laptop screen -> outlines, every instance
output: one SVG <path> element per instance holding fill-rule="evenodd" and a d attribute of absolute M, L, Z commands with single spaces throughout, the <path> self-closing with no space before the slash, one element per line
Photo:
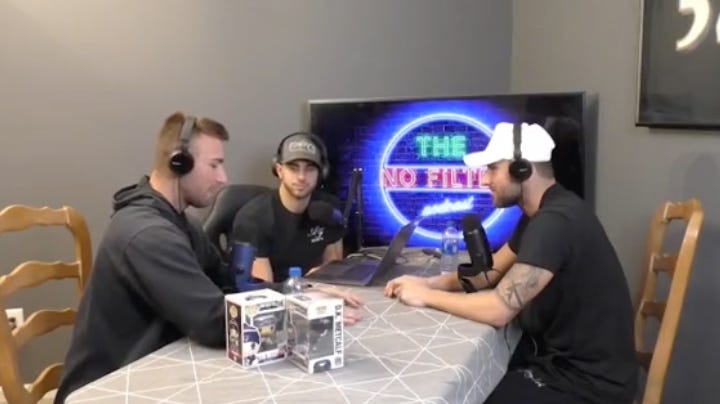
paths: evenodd
<path fill-rule="evenodd" d="M 395 265 L 397 259 L 401 256 L 403 249 L 404 249 L 418 224 L 419 220 L 414 220 L 404 225 L 392 240 L 380 263 L 380 268 L 390 268 Z"/>

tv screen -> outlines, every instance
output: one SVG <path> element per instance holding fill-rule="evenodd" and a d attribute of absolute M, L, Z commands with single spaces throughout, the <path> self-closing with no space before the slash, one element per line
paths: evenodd
<path fill-rule="evenodd" d="M 509 239 L 522 213 L 518 206 L 501 209 L 493 207 L 490 190 L 481 185 L 482 168 L 471 168 L 464 165 L 463 155 L 485 149 L 496 123 L 507 121 L 543 124 L 556 142 L 552 161 L 557 181 L 593 205 L 596 98 L 583 92 L 568 93 L 490 95 L 413 99 L 311 100 L 308 104 L 309 130 L 323 138 L 328 148 L 330 174 L 321 187 L 343 199 L 348 198 L 353 170 L 362 169 L 361 187 L 363 202 L 361 232 L 356 236 L 358 215 L 350 215 L 346 246 L 352 250 L 359 236 L 363 247 L 387 246 L 402 225 L 422 217 L 407 246 L 438 248 L 443 230 L 451 220 L 460 229 L 463 216 L 469 213 L 479 215 L 492 249 L 497 250 Z"/>

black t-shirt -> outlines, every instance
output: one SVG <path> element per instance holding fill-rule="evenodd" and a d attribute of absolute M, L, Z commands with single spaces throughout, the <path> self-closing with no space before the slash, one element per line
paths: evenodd
<path fill-rule="evenodd" d="M 251 200 L 238 211 L 233 222 L 233 240 L 251 243 L 256 249 L 256 257 L 269 259 L 272 269 L 274 282 L 283 282 L 289 275 L 289 267 L 300 266 L 304 275 L 312 268 L 322 263 L 322 257 L 327 245 L 334 243 L 344 237 L 344 229 L 337 227 L 328 227 L 312 220 L 305 212 L 298 214 L 288 211 L 282 204 L 276 189 Z M 340 203 L 338 199 L 324 192 L 316 191 L 311 196 L 310 201 L 320 200 L 329 203 L 339 210 Z"/>
<path fill-rule="evenodd" d="M 524 332 L 523 340 L 533 347 L 529 350 L 518 349 L 513 359 L 515 365 L 530 367 L 550 385 L 592 403 L 629 403 L 633 400 L 637 384 L 638 368 L 634 352 L 632 303 L 623 270 L 615 251 L 597 217 L 581 199 L 557 183 L 549 188 L 542 198 L 539 210 L 530 218 L 524 215 L 508 245 L 517 255 L 517 262 L 547 269 L 555 274 L 550 282 L 519 314 L 517 319 Z"/>

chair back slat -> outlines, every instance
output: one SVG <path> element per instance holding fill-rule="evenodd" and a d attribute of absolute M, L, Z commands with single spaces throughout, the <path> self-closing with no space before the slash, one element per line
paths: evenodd
<path fill-rule="evenodd" d="M 24 324 L 16 328 L 13 332 L 15 340 L 16 349 L 20 350 L 29 342 L 33 339 L 51 332 L 62 326 L 70 326 L 74 324 L 76 314 L 75 310 L 69 308 L 62 310 L 40 310 L 33 313 Z"/>
<path fill-rule="evenodd" d="M 57 261 L 53 262 L 27 261 L 15 268 L 10 274 L 0 277 L 0 298 L 9 296 L 22 289 L 36 286 L 50 280 L 55 280 L 69 278 L 77 278 L 80 270 L 79 262 L 69 263 Z"/>
<path fill-rule="evenodd" d="M 11 205 L 0 211 L 0 233 L 17 232 L 35 227 L 62 226 L 69 230 L 73 237 L 75 258 L 73 262 L 45 262 L 33 260 L 21 263 L 10 274 L 0 277 L 0 385 L 8 403 L 15 404 L 35 404 L 48 392 L 58 387 L 63 367 L 62 362 L 47 366 L 31 384 L 26 388 L 20 375 L 19 364 L 19 351 L 33 339 L 51 332 L 60 327 L 73 325 L 76 317 L 76 311 L 69 308 L 61 310 L 40 310 L 31 314 L 23 324 L 11 331 L 5 310 L 7 298 L 20 290 L 37 286 L 51 280 L 71 278 L 77 279 L 78 297 L 82 296 L 92 268 L 92 249 L 88 227 L 82 215 L 73 208 L 67 206 L 57 209 L 46 207 L 39 208 L 22 205 Z"/>
<path fill-rule="evenodd" d="M 670 201 L 663 204 L 657 209 L 653 218 L 647 240 L 644 264 L 636 305 L 635 324 L 635 348 L 638 361 L 648 372 L 643 400 L 645 404 L 661 403 L 664 384 L 683 306 L 696 249 L 698 237 L 704 220 L 704 211 L 698 199 L 692 198 L 686 201 L 677 202 Z M 677 254 L 669 254 L 663 251 L 663 245 L 669 225 L 674 221 L 683 222 L 685 226 L 682 240 Z M 657 318 L 660 325 L 654 348 L 647 347 L 645 341 L 647 320 L 650 316 Z M 657 296 L 658 274 L 665 273 L 670 279 L 670 288 L 667 300 L 662 300 Z"/>

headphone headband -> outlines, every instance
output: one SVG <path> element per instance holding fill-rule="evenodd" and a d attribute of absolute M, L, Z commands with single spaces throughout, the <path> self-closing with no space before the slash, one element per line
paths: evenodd
<path fill-rule="evenodd" d="M 180 143 L 180 148 L 186 150 L 187 150 L 191 138 L 193 134 L 193 130 L 195 127 L 196 122 L 196 118 L 193 116 L 187 115 L 182 125 L 179 139 Z"/>
<path fill-rule="evenodd" d="M 514 147 L 513 156 L 515 161 L 518 161 L 522 159 L 521 146 L 521 124 L 515 123 L 513 126 L 513 143 Z"/>
<path fill-rule="evenodd" d="M 509 167 L 509 172 L 511 177 L 518 182 L 521 183 L 529 178 L 532 173 L 532 164 L 527 160 L 522 157 L 521 146 L 522 123 L 515 123 L 513 126 L 513 160 Z"/>

